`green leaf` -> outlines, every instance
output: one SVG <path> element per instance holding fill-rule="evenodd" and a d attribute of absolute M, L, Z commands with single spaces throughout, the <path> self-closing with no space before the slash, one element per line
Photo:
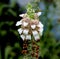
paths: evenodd
<path fill-rule="evenodd" d="M 7 31 L 5 30 L 0 30 L 0 34 L 3 36 L 7 34 Z"/>
<path fill-rule="evenodd" d="M 14 16 L 16 17 L 17 16 L 16 11 L 15 13 L 12 9 L 8 9 L 7 15 L 8 13 L 8 12 Z"/>
<path fill-rule="evenodd" d="M 5 49 L 5 59 L 7 59 L 7 58 L 9 54 L 12 50 L 12 47 L 11 46 L 7 46 Z"/>
<path fill-rule="evenodd" d="M 0 3 L 0 16 L 2 13 L 3 8 L 8 7 L 8 5 Z"/>

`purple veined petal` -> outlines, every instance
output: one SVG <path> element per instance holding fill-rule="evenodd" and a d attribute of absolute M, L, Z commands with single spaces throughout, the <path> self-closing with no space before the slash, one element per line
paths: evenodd
<path fill-rule="evenodd" d="M 25 35 L 20 35 L 20 37 L 24 40 L 25 39 Z"/>
<path fill-rule="evenodd" d="M 23 14 L 18 15 L 21 17 L 22 17 L 25 15 Z"/>
<path fill-rule="evenodd" d="M 29 31 L 28 29 L 24 29 L 23 32 L 23 34 L 27 35 Z"/>
<path fill-rule="evenodd" d="M 23 31 L 23 29 L 21 28 L 18 29 L 19 34 L 21 34 Z"/>
<path fill-rule="evenodd" d="M 31 35 L 26 35 L 26 39 L 29 40 L 31 40 Z"/>
<path fill-rule="evenodd" d="M 37 15 L 40 16 L 42 12 L 38 12 Z"/>
<path fill-rule="evenodd" d="M 17 20 L 16 26 L 18 26 L 22 24 L 22 20 L 18 21 Z"/>
<path fill-rule="evenodd" d="M 31 25 L 31 28 L 34 29 L 36 28 L 36 25 Z"/>

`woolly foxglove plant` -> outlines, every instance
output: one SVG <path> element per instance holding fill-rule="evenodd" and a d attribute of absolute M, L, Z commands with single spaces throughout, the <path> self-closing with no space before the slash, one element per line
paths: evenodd
<path fill-rule="evenodd" d="M 18 31 L 20 35 L 20 36 L 22 39 L 24 43 L 23 44 L 23 49 L 22 53 L 25 54 L 27 54 L 28 51 L 24 48 L 28 48 L 29 50 L 27 43 L 27 41 L 31 41 L 32 45 L 31 44 L 32 48 L 32 53 L 31 54 L 33 58 L 33 56 L 37 58 L 35 59 L 38 59 L 38 52 L 39 46 L 36 45 L 35 41 L 41 40 L 40 39 L 41 35 L 42 37 L 43 31 L 43 27 L 44 27 L 42 23 L 39 21 L 39 17 L 41 14 L 41 12 L 39 12 L 35 13 L 34 8 L 33 10 L 31 4 L 28 4 L 27 9 L 27 13 L 18 15 L 23 18 L 19 21 L 17 21 L 16 26 L 20 26 L 21 28 L 18 29 Z M 33 48 L 34 50 L 34 47 L 37 53 L 34 53 Z"/>

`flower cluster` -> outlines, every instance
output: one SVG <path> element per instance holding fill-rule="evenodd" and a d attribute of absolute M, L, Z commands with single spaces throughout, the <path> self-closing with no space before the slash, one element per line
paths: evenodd
<path fill-rule="evenodd" d="M 40 39 L 40 36 L 42 36 L 43 30 L 43 24 L 39 21 L 38 17 L 39 17 L 40 14 L 41 16 L 41 12 L 37 12 L 39 13 L 35 13 L 34 18 L 35 19 L 31 19 L 26 15 L 28 14 L 22 14 L 18 16 L 23 17 L 21 20 L 16 23 L 16 26 L 20 26 L 20 28 L 18 30 L 19 33 L 21 38 L 24 40 L 22 41 L 27 40 L 31 40 L 32 39 L 32 35 L 33 37 L 36 41 Z"/>

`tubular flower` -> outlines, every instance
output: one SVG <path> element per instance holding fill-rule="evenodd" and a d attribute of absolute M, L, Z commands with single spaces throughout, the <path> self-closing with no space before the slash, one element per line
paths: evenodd
<path fill-rule="evenodd" d="M 41 16 L 41 12 L 37 12 L 39 13 L 35 13 L 35 15 L 34 19 L 30 19 L 27 15 L 28 14 L 22 14 L 18 16 L 23 17 L 23 19 L 22 19 L 16 23 L 16 26 L 19 26 L 22 27 L 18 29 L 18 31 L 20 35 L 20 37 L 24 40 L 31 40 L 32 39 L 32 35 L 36 41 L 40 39 L 40 35 L 41 37 L 43 32 L 43 27 L 44 27 L 42 23 L 40 22 L 38 18 L 39 16 L 40 14 Z"/>

